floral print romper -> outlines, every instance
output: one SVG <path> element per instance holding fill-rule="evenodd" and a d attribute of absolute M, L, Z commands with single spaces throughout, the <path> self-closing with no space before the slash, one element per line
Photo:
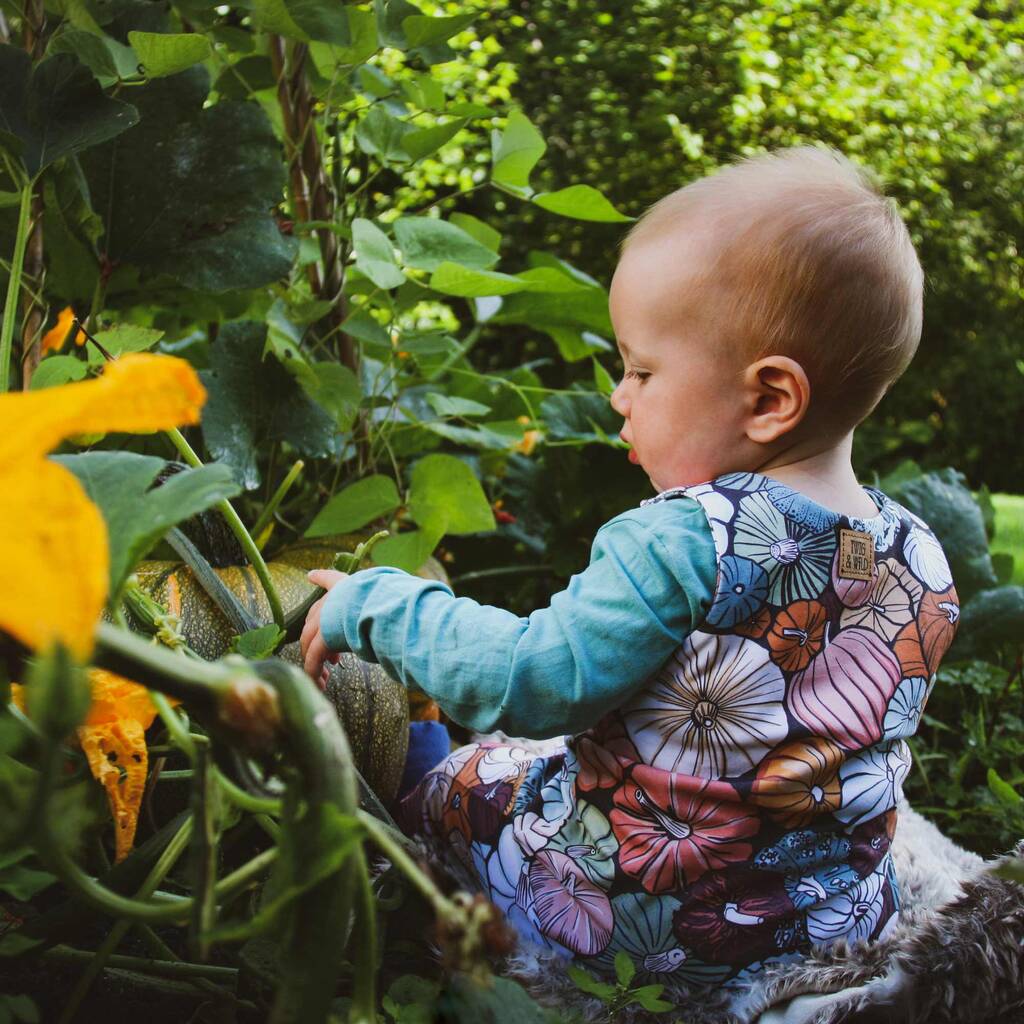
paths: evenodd
<path fill-rule="evenodd" d="M 509 744 L 472 744 L 457 751 L 430 773 L 401 804 L 402 826 L 429 839 L 469 884 L 484 891 L 525 939 L 572 957 L 597 973 L 609 973 L 620 949 L 649 977 L 710 985 L 743 980 L 766 964 L 799 958 L 815 944 L 880 938 L 898 919 L 899 895 L 889 850 L 910 755 L 905 739 L 915 732 L 940 660 L 954 637 L 959 610 L 948 562 L 928 526 L 877 490 L 868 489 L 880 512 L 865 521 L 837 515 L 771 478 L 745 472 L 723 476 L 708 484 L 666 491 L 647 501 L 696 498 L 709 520 L 718 558 L 717 589 L 705 620 L 626 704 L 544 757 Z"/>

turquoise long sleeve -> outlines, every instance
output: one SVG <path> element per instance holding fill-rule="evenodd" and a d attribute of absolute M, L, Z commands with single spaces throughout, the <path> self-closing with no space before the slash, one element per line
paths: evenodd
<path fill-rule="evenodd" d="M 440 581 L 424 580 L 393 568 L 377 567 L 355 573 L 332 588 L 321 611 L 321 632 L 331 650 L 355 652 L 363 660 L 378 662 L 393 677 L 433 698 L 453 720 L 482 733 L 500 729 L 511 735 L 541 738 L 582 731 L 629 697 L 703 619 L 715 591 L 716 557 L 710 528 L 701 507 L 690 498 L 657 503 L 625 512 L 605 524 L 594 538 L 590 564 L 551 599 L 550 605 L 525 617 L 454 594 Z"/>

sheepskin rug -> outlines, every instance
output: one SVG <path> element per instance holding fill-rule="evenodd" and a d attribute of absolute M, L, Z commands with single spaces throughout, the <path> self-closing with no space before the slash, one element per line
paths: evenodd
<path fill-rule="evenodd" d="M 1013 866 L 1015 879 L 1024 876 L 1024 839 L 1003 858 L 989 863 L 956 845 L 903 800 L 891 849 L 901 892 L 900 921 L 887 938 L 871 944 L 837 942 L 826 950 L 817 950 L 801 962 L 771 967 L 747 987 L 709 991 L 690 988 L 680 982 L 666 987 L 662 997 L 675 1004 L 675 1011 L 654 1015 L 634 1005 L 617 1015 L 615 1024 L 749 1024 L 1024 1024 L 1024 885 L 990 871 L 1000 863 Z M 500 973 L 518 979 L 538 1002 L 584 1024 L 608 1024 L 608 1007 L 577 988 L 565 973 L 566 960 L 534 945 L 523 943 L 501 967 Z M 543 755 L 561 742 L 514 739 L 498 733 L 472 736 L 474 741 L 510 742 Z M 461 885 L 443 865 L 430 858 L 437 870 Z"/>

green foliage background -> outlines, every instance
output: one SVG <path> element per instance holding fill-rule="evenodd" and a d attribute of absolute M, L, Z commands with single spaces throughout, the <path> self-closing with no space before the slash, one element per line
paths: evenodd
<path fill-rule="evenodd" d="M 1024 349 L 1020 328 L 1024 173 L 1024 99 L 1019 81 L 1024 19 L 1015 0 L 926 2 L 507 0 L 340 3 L 335 0 L 29 0 L 0 0 L 0 288 L 7 290 L 22 210 L 29 210 L 24 287 L 3 318 L 17 339 L 4 362 L 16 386 L 39 389 L 96 374 L 105 358 L 94 344 L 41 352 L 42 335 L 69 305 L 109 355 L 148 350 L 182 356 L 198 369 L 209 393 L 202 426 L 187 437 L 209 468 L 182 474 L 153 500 L 150 484 L 175 451 L 166 438 L 81 437 L 60 456 L 94 491 L 111 527 L 113 593 L 142 556 L 176 554 L 160 540 L 172 525 L 228 496 L 269 556 L 298 540 L 391 529 L 373 560 L 414 570 L 436 553 L 458 592 L 528 614 L 585 565 L 596 528 L 650 493 L 645 474 L 628 463 L 607 398 L 618 372 L 605 295 L 625 225 L 663 194 L 740 156 L 805 141 L 831 144 L 876 173 L 900 204 L 927 270 L 926 324 L 919 358 L 857 435 L 856 466 L 933 524 L 954 556 L 964 621 L 918 734 L 908 795 L 956 840 L 991 855 L 1024 835 L 1021 498 L 1021 491 Z M 216 566 L 239 560 L 239 549 L 208 543 L 201 554 Z M 86 825 L 68 821 L 69 846 Z"/>

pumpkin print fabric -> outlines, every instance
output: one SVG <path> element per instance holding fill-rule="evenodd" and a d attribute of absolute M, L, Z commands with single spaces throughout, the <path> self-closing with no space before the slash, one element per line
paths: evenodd
<path fill-rule="evenodd" d="M 880 512 L 868 520 L 839 516 L 767 476 L 747 472 L 656 495 L 649 502 L 695 499 L 707 514 L 718 557 L 718 581 L 704 621 L 628 701 L 585 732 L 554 745 L 544 757 L 509 744 L 475 743 L 455 752 L 424 779 L 399 807 L 402 826 L 427 838 L 468 886 L 484 890 L 525 940 L 573 958 L 598 974 L 613 975 L 615 953 L 625 951 L 646 979 L 712 986 L 738 983 L 770 964 L 800 958 L 815 944 L 878 939 L 898 920 L 899 894 L 889 849 L 910 757 L 905 739 L 915 733 L 939 663 L 954 637 L 959 610 L 947 561 L 929 528 L 877 490 L 868 489 Z M 837 531 L 866 533 L 875 560 L 862 579 L 844 578 Z"/>

